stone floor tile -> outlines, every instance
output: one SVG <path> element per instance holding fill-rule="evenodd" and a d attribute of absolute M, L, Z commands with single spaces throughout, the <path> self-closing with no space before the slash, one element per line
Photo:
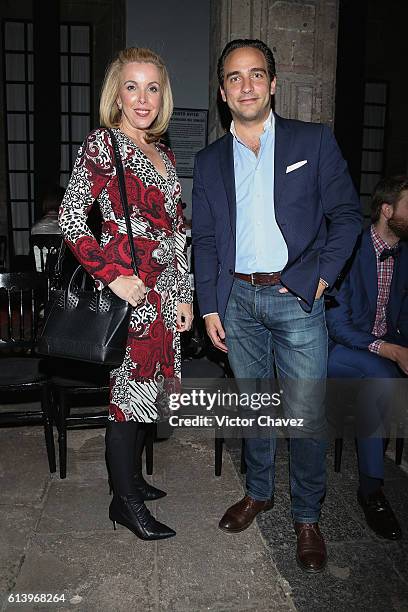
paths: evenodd
<path fill-rule="evenodd" d="M 9 428 L 1 430 L 0 463 L 0 503 L 7 503 L 26 504 L 39 503 L 44 495 L 50 479 L 50 475 L 42 427 L 22 427 L 20 428 Z"/>
<path fill-rule="evenodd" d="M 96 610 L 106 611 L 153 610 L 158 612 L 159 606 L 157 595 L 157 573 L 155 569 L 155 555 L 157 543 L 151 542 L 142 542 L 124 528 L 118 528 L 116 531 L 57 535 L 36 535 L 28 551 L 13 591 L 21 593 L 56 593 L 65 595 L 65 603 L 56 609 L 65 609 L 70 608 L 88 612 Z M 45 609 L 44 605 L 38 604 L 32 610 Z M 7 609 L 22 607 L 9 605 Z"/>
<path fill-rule="evenodd" d="M 0 504 L 0 593 L 7 590 L 12 587 L 21 565 L 23 561 L 27 544 L 32 532 L 36 526 L 41 510 L 38 506 L 8 505 Z"/>
<path fill-rule="evenodd" d="M 38 529 L 38 533 L 57 533 L 84 532 L 109 529 L 111 524 L 108 518 L 108 508 L 111 498 L 108 494 L 107 480 L 98 479 L 87 483 L 78 483 L 74 481 L 62 480 L 52 482 L 44 506 Z"/>

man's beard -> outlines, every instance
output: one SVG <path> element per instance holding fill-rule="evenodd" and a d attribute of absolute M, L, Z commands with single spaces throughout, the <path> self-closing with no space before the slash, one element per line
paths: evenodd
<path fill-rule="evenodd" d="M 392 217 L 388 221 L 388 227 L 396 236 L 402 240 L 408 240 L 408 222 L 402 218 L 395 217 L 395 212 Z"/>

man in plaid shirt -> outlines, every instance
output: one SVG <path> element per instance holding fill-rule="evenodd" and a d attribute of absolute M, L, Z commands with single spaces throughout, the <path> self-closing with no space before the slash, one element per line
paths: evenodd
<path fill-rule="evenodd" d="M 363 232 L 350 267 L 336 297 L 336 304 L 325 313 L 330 339 L 329 347 L 328 376 L 332 378 L 370 379 L 366 385 L 362 385 L 358 396 L 359 422 L 365 421 L 367 435 L 379 428 L 387 417 L 386 408 L 384 413 L 384 397 L 389 397 L 389 380 L 408 376 L 408 175 L 382 179 L 375 188 L 372 201 L 372 225 Z M 382 490 L 384 473 L 383 438 L 362 437 L 357 439 L 359 472 L 358 500 L 364 512 L 368 525 L 378 535 L 391 540 L 401 539 L 402 534 L 398 522 Z M 371 379 L 380 379 L 377 384 Z"/>

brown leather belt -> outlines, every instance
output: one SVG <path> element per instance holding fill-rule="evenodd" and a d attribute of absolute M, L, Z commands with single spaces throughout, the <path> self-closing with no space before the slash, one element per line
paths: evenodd
<path fill-rule="evenodd" d="M 234 275 L 235 277 L 248 282 L 254 285 L 275 285 L 280 283 L 280 279 L 281 277 L 280 272 L 264 273 L 259 273 L 259 272 L 248 274 L 241 273 L 235 272 Z"/>

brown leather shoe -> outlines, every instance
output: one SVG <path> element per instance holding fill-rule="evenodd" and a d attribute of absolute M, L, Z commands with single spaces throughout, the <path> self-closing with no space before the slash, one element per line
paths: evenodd
<path fill-rule="evenodd" d="M 309 573 L 316 573 L 320 572 L 325 568 L 327 561 L 327 554 L 324 540 L 317 523 L 299 523 L 295 522 L 294 526 L 297 537 L 297 550 L 296 559 L 299 566 L 305 571 Z"/>
<path fill-rule="evenodd" d="M 274 506 L 274 497 L 272 496 L 270 500 L 260 501 L 254 499 L 246 495 L 244 498 L 229 508 L 227 510 L 219 523 L 219 528 L 228 533 L 237 533 L 243 531 L 249 527 L 258 513 L 269 510 Z"/>

